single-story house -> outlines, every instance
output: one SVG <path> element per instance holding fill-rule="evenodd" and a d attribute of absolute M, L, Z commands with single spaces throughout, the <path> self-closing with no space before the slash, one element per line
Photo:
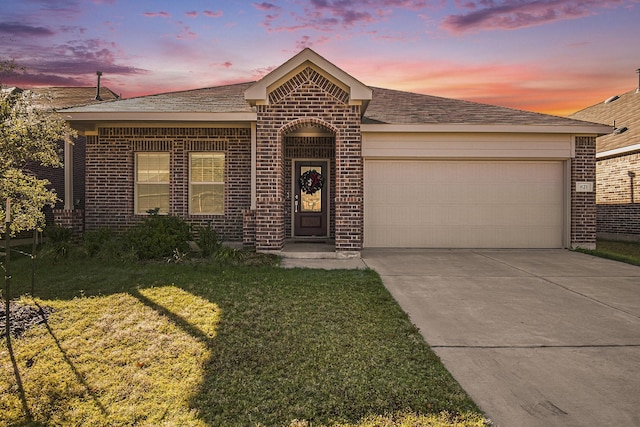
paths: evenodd
<path fill-rule="evenodd" d="M 127 99 L 62 110 L 61 114 L 86 137 L 86 178 L 84 224 L 86 230 L 104 226 L 123 230 L 141 220 L 151 210 L 176 215 L 195 225 L 212 225 L 227 241 L 241 241 L 264 252 L 281 251 L 286 242 L 310 239 L 333 241 L 338 256 L 357 256 L 363 248 L 391 247 L 448 248 L 558 248 L 595 246 L 595 137 L 611 132 L 609 126 L 525 111 L 375 87 L 365 85 L 312 50 L 305 49 L 258 81 Z M 82 217 L 69 204 L 57 219 L 71 225 Z"/>
<path fill-rule="evenodd" d="M 603 101 L 575 113 L 570 116 L 572 118 L 606 124 L 615 128 L 612 133 L 598 137 L 596 141 L 596 192 L 597 214 L 597 233 L 599 237 L 626 240 L 640 241 L 640 82 L 638 88 L 620 95 L 615 95 Z"/>

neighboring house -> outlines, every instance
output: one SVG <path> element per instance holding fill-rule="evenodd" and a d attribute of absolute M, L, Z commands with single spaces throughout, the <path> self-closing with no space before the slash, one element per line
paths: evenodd
<path fill-rule="evenodd" d="M 100 100 L 96 99 L 98 92 L 96 87 L 43 87 L 27 89 L 34 94 L 34 101 L 39 108 L 54 110 L 76 106 L 82 106 L 103 101 L 108 101 L 119 99 L 118 95 L 106 87 L 101 87 L 99 91 Z M 72 167 L 67 167 L 66 171 L 73 174 L 73 189 L 70 203 L 78 209 L 84 209 L 85 141 L 84 136 L 80 135 L 74 142 L 73 151 L 74 155 Z M 65 193 L 65 169 L 59 168 L 44 167 L 39 165 L 28 165 L 29 170 L 40 179 L 48 179 L 51 183 L 50 188 L 54 189 L 60 199 L 55 208 L 62 209 L 64 205 Z M 48 222 L 52 222 L 54 217 L 52 209 L 47 206 L 44 213 Z M 60 141 L 60 151 L 62 154 L 64 147 L 64 142 Z M 12 90 L 21 92 L 25 89 L 12 88 Z"/>
<path fill-rule="evenodd" d="M 640 241 L 640 84 L 638 88 L 620 95 L 613 96 L 605 101 L 579 111 L 570 116 L 572 118 L 606 124 L 615 127 L 613 133 L 599 137 L 596 141 L 597 153 L 596 178 L 597 227 L 598 237 Z"/>
<path fill-rule="evenodd" d="M 595 247 L 595 192 L 589 190 L 595 179 L 595 138 L 612 130 L 608 126 L 488 105 L 367 86 L 307 48 L 257 82 L 140 97 L 62 110 L 61 114 L 86 137 L 86 182 L 84 219 L 87 230 L 103 226 L 124 230 L 142 219 L 151 208 L 182 217 L 194 225 L 212 224 L 224 239 L 254 245 L 258 251 L 279 251 L 289 241 L 326 240 L 334 242 L 338 256 L 357 256 L 363 247 L 534 248 Z M 59 219 L 64 223 L 72 220 L 63 214 Z"/>

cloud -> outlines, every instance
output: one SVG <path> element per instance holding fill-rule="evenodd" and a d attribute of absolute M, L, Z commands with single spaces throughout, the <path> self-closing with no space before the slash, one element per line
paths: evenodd
<path fill-rule="evenodd" d="M 161 11 L 157 12 L 145 12 L 144 11 L 143 16 L 153 18 L 158 17 L 167 18 L 171 16 L 168 12 L 164 11 Z"/>
<path fill-rule="evenodd" d="M 73 41 L 43 49 L 39 46 L 24 45 L 20 47 L 20 55 L 16 55 L 16 62 L 27 70 L 23 73 L 19 73 L 3 79 L 3 84 L 20 85 L 25 87 L 46 85 L 55 86 L 63 86 L 94 85 L 96 69 L 102 71 L 106 77 L 113 78 L 117 76 L 131 76 L 148 74 L 147 70 L 121 64 L 118 59 L 123 56 L 116 44 L 98 39 L 88 39 L 90 40 Z"/>
<path fill-rule="evenodd" d="M 282 14 L 282 8 L 270 2 L 253 3 L 254 8 L 267 13 L 262 25 L 272 32 L 286 31 L 290 32 L 308 29 L 329 32 L 338 28 L 343 29 L 349 29 L 356 26 L 372 24 L 383 21 L 392 14 L 394 9 L 420 10 L 441 4 L 441 0 L 310 0 L 301 12 L 291 11 L 286 14 Z"/>
<path fill-rule="evenodd" d="M 197 38 L 198 37 L 196 33 L 192 31 L 191 30 L 189 26 L 184 26 L 182 30 L 176 37 L 177 39 L 184 40 L 192 40 Z"/>
<path fill-rule="evenodd" d="M 185 12 L 185 15 L 189 17 L 194 18 L 198 16 L 198 12 L 196 11 L 188 11 L 190 12 Z"/>
<path fill-rule="evenodd" d="M 26 24 L 15 22 L 0 22 L 0 33 L 4 33 L 11 36 L 30 37 L 46 37 L 51 36 L 56 33 L 50 29 L 43 27 L 37 26 L 33 26 Z"/>
<path fill-rule="evenodd" d="M 298 40 L 296 42 L 296 51 L 298 51 L 320 45 L 326 43 L 330 39 L 327 37 L 321 37 L 315 40 L 314 40 L 309 36 L 303 36 Z"/>
<path fill-rule="evenodd" d="M 263 3 L 253 3 L 253 6 L 257 9 L 263 11 L 277 11 L 281 10 L 281 8 L 275 4 L 266 2 L 261 2 Z"/>
<path fill-rule="evenodd" d="M 203 15 L 213 18 L 218 18 L 224 15 L 222 11 L 215 11 L 205 10 L 204 12 L 203 10 Z"/>
<path fill-rule="evenodd" d="M 476 1 L 456 0 L 456 7 L 469 10 L 467 14 L 448 15 L 442 23 L 441 27 L 452 33 L 459 34 L 487 30 L 504 29 L 509 30 L 545 24 L 561 20 L 574 19 L 594 14 L 595 9 L 605 7 L 616 7 L 623 4 L 625 0 L 480 0 Z"/>

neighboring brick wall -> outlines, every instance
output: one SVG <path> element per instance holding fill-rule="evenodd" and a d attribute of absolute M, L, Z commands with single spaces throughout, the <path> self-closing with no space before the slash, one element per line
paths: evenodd
<path fill-rule="evenodd" d="M 134 160 L 136 151 L 169 151 L 171 160 L 170 203 L 171 214 L 181 217 L 194 225 L 211 224 L 223 239 L 229 241 L 243 241 L 243 210 L 250 208 L 251 153 L 249 128 L 101 128 L 99 137 L 87 137 L 86 156 L 86 230 L 105 227 L 123 230 L 137 223 L 146 216 L 134 214 Z M 225 215 L 188 215 L 188 159 L 189 151 L 225 151 Z"/>
<path fill-rule="evenodd" d="M 286 220 L 289 204 L 286 199 L 287 185 L 283 138 L 300 127 L 307 126 L 320 127 L 335 134 L 335 192 L 332 196 L 335 201 L 335 233 L 336 251 L 360 251 L 362 244 L 363 195 L 362 181 L 363 171 L 361 153 L 360 124 L 360 107 L 346 104 L 348 97 L 346 93 L 309 67 L 290 79 L 270 94 L 270 105 L 258 105 L 257 110 L 257 175 L 261 179 L 257 182 L 256 219 L 256 245 L 258 250 L 278 250 L 282 248 L 286 237 Z"/>
<path fill-rule="evenodd" d="M 595 192 L 576 192 L 576 182 L 581 181 L 595 182 L 595 137 L 575 137 L 575 157 L 571 161 L 571 247 L 595 248 L 596 240 L 596 221 Z"/>
<path fill-rule="evenodd" d="M 640 153 L 633 153 L 627 155 L 605 159 L 598 161 L 596 166 L 597 182 L 597 233 L 607 233 L 608 237 L 614 237 L 618 235 L 622 237 L 636 236 L 640 237 Z"/>
<path fill-rule="evenodd" d="M 65 167 L 56 168 L 47 167 L 31 163 L 27 165 L 26 169 L 32 173 L 39 179 L 47 179 L 50 183 L 49 188 L 55 191 L 59 199 L 54 208 L 46 206 L 43 209 L 47 223 L 53 222 L 54 218 L 53 209 L 63 209 L 65 205 L 64 199 L 65 195 Z M 74 140 L 73 150 L 74 196 L 73 202 L 74 209 L 84 209 L 85 171 L 85 137 L 80 136 Z M 64 161 L 64 142 L 58 142 L 58 151 L 60 155 L 60 159 Z"/>

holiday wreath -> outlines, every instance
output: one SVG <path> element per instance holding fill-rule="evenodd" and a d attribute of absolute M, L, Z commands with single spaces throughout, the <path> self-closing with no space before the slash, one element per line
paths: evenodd
<path fill-rule="evenodd" d="M 323 176 L 314 169 L 312 169 L 305 172 L 300 176 L 299 180 L 299 184 L 302 191 L 307 194 L 311 195 L 322 189 L 325 180 Z"/>

